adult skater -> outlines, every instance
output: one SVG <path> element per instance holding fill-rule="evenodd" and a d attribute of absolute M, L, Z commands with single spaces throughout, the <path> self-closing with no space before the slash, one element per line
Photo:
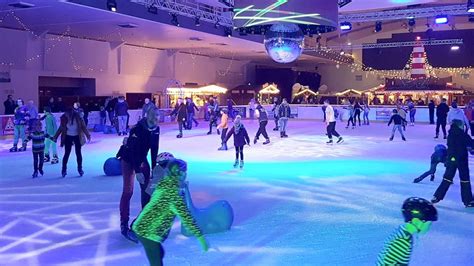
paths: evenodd
<path fill-rule="evenodd" d="M 183 128 L 185 128 L 186 127 L 188 114 L 186 105 L 184 103 L 182 98 L 178 98 L 177 104 L 174 109 L 170 114 L 170 116 L 172 116 L 176 115 L 177 117 L 177 121 L 179 130 L 179 134 L 175 137 L 178 138 L 182 138 L 183 136 Z"/>
<path fill-rule="evenodd" d="M 255 107 L 256 103 L 254 98 L 251 98 L 251 99 L 248 105 L 249 105 L 249 117 L 252 121 L 254 119 Z"/>
<path fill-rule="evenodd" d="M 435 150 L 434 152 L 431 156 L 431 164 L 430 169 L 426 172 L 424 173 L 413 181 L 414 183 L 418 183 L 428 176 L 432 175 L 431 176 L 430 181 L 434 181 L 437 165 L 440 163 L 446 164 L 447 153 L 447 149 L 445 145 L 440 144 L 435 146 Z"/>
<path fill-rule="evenodd" d="M 443 200 L 449 188 L 453 181 L 456 171 L 459 171 L 459 177 L 461 181 L 461 195 L 463 203 L 467 207 L 474 207 L 474 203 L 471 188 L 469 172 L 468 157 L 468 149 L 473 154 L 474 143 L 470 136 L 464 132 L 464 122 L 460 120 L 453 120 L 448 136 L 447 143 L 448 148 L 447 151 L 446 170 L 444 174 L 443 180 L 434 194 L 434 198 L 430 201 L 433 203 L 437 203 Z"/>
<path fill-rule="evenodd" d="M 133 236 L 130 232 L 129 226 L 130 206 L 130 201 L 133 194 L 134 183 L 135 175 L 140 184 L 141 194 L 141 203 L 142 209 L 149 202 L 150 196 L 146 193 L 146 189 L 150 180 L 151 171 L 156 165 L 157 156 L 159 147 L 160 127 L 158 126 L 159 112 L 158 108 L 152 108 L 147 112 L 146 117 L 141 119 L 131 130 L 127 143 L 126 153 L 121 157 L 121 164 L 123 179 L 123 189 L 120 202 L 120 212 L 121 232 L 125 237 L 129 239 Z M 151 156 L 151 168 L 146 156 L 150 150 Z"/>
<path fill-rule="evenodd" d="M 209 121 L 209 130 L 207 134 L 207 135 L 211 135 L 212 133 L 212 129 L 215 125 L 217 128 L 217 118 L 219 110 L 218 111 L 219 107 L 217 100 L 213 97 L 210 97 L 208 105 Z"/>
<path fill-rule="evenodd" d="M 411 100 L 409 100 L 408 105 L 409 114 L 410 118 L 410 126 L 414 126 L 415 124 L 415 120 L 416 110 L 415 103 Z"/>
<path fill-rule="evenodd" d="M 42 130 L 42 124 L 40 120 L 36 120 L 34 124 L 33 123 L 33 128 L 29 134 L 29 135 L 24 141 L 25 146 L 28 141 L 32 140 L 32 147 L 33 161 L 34 171 L 32 175 L 33 179 L 34 178 L 38 177 L 38 172 L 42 176 L 44 175 L 43 168 L 44 159 L 45 139 L 51 137 Z"/>
<path fill-rule="evenodd" d="M 219 125 L 217 127 L 217 131 L 219 134 L 219 130 L 222 130 L 221 137 L 221 147 L 217 150 L 227 150 L 227 142 L 225 141 L 226 139 L 228 128 L 228 122 L 229 118 L 226 110 L 225 109 L 221 109 L 220 114 L 221 112 L 221 121 Z"/>
<path fill-rule="evenodd" d="M 184 225 L 198 240 L 204 252 L 208 250 L 208 244 L 186 204 L 184 197 L 179 193 L 183 189 L 186 177 L 187 167 L 186 162 L 176 159 L 168 162 L 165 176 L 158 184 L 155 191 L 152 195 L 150 202 L 142 211 L 133 225 L 133 230 L 137 235 L 145 250 L 150 265 L 153 266 L 163 265 L 163 260 L 165 253 L 162 244 L 167 238 L 177 215 Z"/>
<path fill-rule="evenodd" d="M 195 103 L 193 102 L 192 98 L 187 98 L 186 101 L 187 115 L 188 113 L 187 122 L 187 126 L 186 128 L 190 130 L 192 129 L 192 125 L 194 121 L 195 124 L 195 127 L 197 127 L 199 123 L 198 122 L 195 118 L 195 112 L 199 110 Z"/>
<path fill-rule="evenodd" d="M 105 108 L 107 112 L 110 123 L 111 127 L 112 126 L 115 124 L 114 121 L 114 116 L 115 105 L 117 101 L 116 99 L 112 97 L 107 97 L 105 101 Z"/>
<path fill-rule="evenodd" d="M 394 123 L 391 136 L 389 140 L 392 141 L 393 141 L 394 135 L 396 130 L 397 131 L 398 130 L 401 136 L 403 141 L 406 141 L 406 139 L 403 133 L 402 127 L 406 122 L 406 120 L 399 114 L 397 109 L 393 109 L 391 118 L 390 119 L 388 123 L 388 127 L 389 126 L 393 123 L 392 122 Z"/>
<path fill-rule="evenodd" d="M 363 124 L 366 125 L 370 125 L 369 117 L 370 109 L 369 105 L 365 103 L 364 105 L 363 103 Z"/>
<path fill-rule="evenodd" d="M 233 104 L 233 103 L 232 99 L 228 98 L 227 101 L 227 108 L 228 116 L 232 119 L 236 118 L 235 117 L 234 109 Z"/>
<path fill-rule="evenodd" d="M 65 105 L 62 99 L 62 97 L 58 97 L 57 100 L 57 102 L 55 106 L 56 108 L 56 110 L 51 110 L 54 112 L 64 112 L 65 110 Z"/>
<path fill-rule="evenodd" d="M 49 138 L 45 139 L 44 161 L 45 162 L 49 162 L 51 161 L 51 164 L 57 164 L 59 161 L 57 151 L 57 147 L 56 143 Z M 45 128 L 46 133 L 50 136 L 54 136 L 57 131 L 58 127 L 57 128 L 56 120 L 51 111 L 52 110 L 50 106 L 45 106 L 44 109 L 45 114 L 43 118 L 45 122 Z M 51 159 L 50 154 L 50 150 L 52 150 L 52 159 Z"/>
<path fill-rule="evenodd" d="M 405 130 L 406 132 L 406 126 L 408 123 L 406 119 L 407 117 L 407 113 L 404 107 L 400 102 L 398 105 L 397 103 L 397 113 L 403 120 L 401 126 L 404 132 Z"/>
<path fill-rule="evenodd" d="M 355 111 L 354 106 L 352 102 L 350 102 L 348 106 L 343 108 L 348 110 L 349 117 L 347 122 L 346 129 L 350 127 L 349 126 L 352 122 L 352 129 L 356 128 L 355 127 L 354 117 Z"/>
<path fill-rule="evenodd" d="M 277 131 L 279 130 L 278 123 L 278 114 L 279 104 L 280 106 L 279 101 L 277 97 L 274 97 L 273 101 L 272 110 L 274 122 L 275 124 L 275 128 L 274 126 L 273 131 Z"/>
<path fill-rule="evenodd" d="M 451 105 L 451 107 L 452 107 L 448 113 L 447 118 L 447 122 L 450 124 L 452 124 L 454 120 L 459 120 L 463 122 L 464 126 L 463 125 L 463 130 L 470 127 L 469 122 L 464 112 L 459 108 L 458 109 L 458 105 L 456 101 L 453 101 Z"/>
<path fill-rule="evenodd" d="M 128 104 L 125 100 L 125 96 L 119 96 L 116 105 L 115 103 L 114 111 L 116 118 L 118 122 L 118 134 L 119 136 L 123 135 L 127 135 L 127 129 L 128 109 Z"/>
<path fill-rule="evenodd" d="M 145 98 L 144 101 L 144 103 L 142 107 L 142 118 L 146 117 L 146 115 L 150 109 L 155 108 L 155 104 L 151 101 L 150 100 L 149 98 Z"/>
<path fill-rule="evenodd" d="M 326 106 L 325 113 L 326 115 L 327 135 L 329 139 L 330 140 L 326 143 L 330 145 L 333 144 L 333 136 L 337 137 L 338 139 L 337 143 L 339 144 L 343 142 L 344 141 L 343 139 L 336 130 L 336 119 L 335 112 L 333 108 L 330 104 L 329 99 L 324 100 L 324 106 Z"/>
<path fill-rule="evenodd" d="M 17 106 L 16 102 L 13 100 L 13 96 L 12 95 L 8 95 L 6 100 L 5 100 L 3 104 L 4 104 L 4 114 L 7 115 L 13 115 L 15 113 L 15 109 Z"/>
<path fill-rule="evenodd" d="M 443 132 L 444 139 L 448 138 L 447 137 L 446 129 L 447 119 L 447 115 L 449 111 L 449 107 L 446 103 L 446 99 L 442 98 L 441 102 L 436 108 L 436 115 L 437 119 L 436 124 L 436 134 L 434 138 L 436 139 L 439 137 L 440 125 Z"/>
<path fill-rule="evenodd" d="M 362 108 L 360 104 L 359 105 L 359 101 L 355 101 L 354 110 L 354 122 L 356 125 L 358 120 L 359 128 L 361 125 L 361 114 Z"/>
<path fill-rule="evenodd" d="M 466 106 L 464 110 L 465 115 L 468 121 L 469 121 L 469 125 L 467 129 L 466 130 L 466 134 L 470 129 L 471 135 L 471 137 L 474 136 L 474 100 L 471 100 Z"/>
<path fill-rule="evenodd" d="M 61 136 L 61 141 L 60 143 L 61 147 L 65 147 L 65 150 L 62 162 L 62 177 L 65 177 L 67 174 L 67 166 L 68 160 L 73 146 L 74 144 L 77 163 L 77 167 L 79 175 L 82 176 L 84 175 L 82 164 L 83 161 L 81 148 L 85 144 L 86 140 L 90 141 L 91 137 L 85 125 L 84 120 L 80 118 L 79 114 L 70 108 L 60 117 L 60 126 L 53 138 L 53 141 L 57 141 L 58 137 Z"/>
<path fill-rule="evenodd" d="M 278 112 L 279 122 L 278 120 L 279 125 L 280 135 L 281 138 L 287 138 L 288 136 L 286 132 L 288 121 L 291 115 L 291 110 L 290 106 L 287 101 L 284 97 L 281 104 L 279 105 Z"/>
<path fill-rule="evenodd" d="M 263 142 L 263 145 L 266 145 L 270 143 L 270 139 L 266 130 L 266 127 L 268 123 L 268 114 L 265 108 L 258 102 L 257 103 L 256 112 L 259 123 L 259 127 L 254 139 L 254 144 L 256 144 L 259 139 L 259 138 L 261 134 L 265 138 L 265 142 Z"/>
<path fill-rule="evenodd" d="M 28 101 L 26 108 L 27 106 L 29 116 L 28 123 L 28 131 L 29 131 L 33 130 L 33 126 L 39 118 L 38 116 L 39 114 L 37 107 L 35 105 L 33 100 Z"/>
<path fill-rule="evenodd" d="M 25 134 L 27 124 L 29 119 L 29 114 L 28 109 L 24 104 L 24 102 L 20 97 L 17 101 L 17 106 L 14 111 L 14 117 L 13 121 L 14 127 L 14 141 L 13 146 L 10 150 L 10 152 L 23 151 L 27 150 L 26 149 L 26 145 L 24 141 L 26 137 L 26 132 Z M 17 146 L 20 138 L 22 139 L 23 144 L 22 146 L 19 150 Z"/>
<path fill-rule="evenodd" d="M 404 201 L 402 208 L 402 213 L 406 224 L 401 225 L 386 241 L 383 249 L 378 256 L 376 265 L 380 266 L 395 265 L 409 265 L 410 259 L 416 236 L 425 234 L 430 230 L 432 222 L 437 221 L 438 217 L 437 211 L 433 204 L 425 199 L 416 197 L 411 197 Z"/>
<path fill-rule="evenodd" d="M 240 169 L 242 169 L 244 165 L 244 155 L 243 151 L 246 144 L 250 146 L 250 140 L 247 131 L 241 121 L 241 116 L 237 115 L 234 121 L 234 125 L 229 131 L 226 137 L 225 141 L 227 144 L 227 142 L 232 135 L 234 136 L 234 142 L 236 158 L 235 160 L 234 167 L 235 169 L 239 164 L 239 160 L 240 158 Z"/>
<path fill-rule="evenodd" d="M 436 108 L 434 101 L 432 100 L 430 100 L 430 103 L 428 105 L 429 112 L 429 116 L 430 124 L 435 124 L 434 120 L 435 106 Z"/>

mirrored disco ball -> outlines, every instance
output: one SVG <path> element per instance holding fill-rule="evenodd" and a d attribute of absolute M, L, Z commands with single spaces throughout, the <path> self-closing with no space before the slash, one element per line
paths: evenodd
<path fill-rule="evenodd" d="M 303 48 L 304 35 L 300 28 L 297 25 L 289 23 L 279 23 L 271 26 L 271 28 L 266 32 L 264 42 L 265 47 L 268 55 L 275 61 L 279 63 L 290 63 L 294 61 L 302 54 Z"/>

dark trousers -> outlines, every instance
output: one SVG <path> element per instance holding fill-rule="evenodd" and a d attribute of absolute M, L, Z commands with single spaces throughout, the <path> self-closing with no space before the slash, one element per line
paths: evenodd
<path fill-rule="evenodd" d="M 411 123 L 415 123 L 415 121 L 416 109 L 412 109 L 409 111 L 410 121 Z"/>
<path fill-rule="evenodd" d="M 446 171 L 443 177 L 443 181 L 435 192 L 434 196 L 440 200 L 444 199 L 445 196 L 450 186 L 453 182 L 453 179 L 457 170 L 459 171 L 459 175 L 461 182 L 461 195 L 463 203 L 466 205 L 472 201 L 472 194 L 470 180 L 468 164 L 468 160 L 451 162 L 447 163 Z"/>
<path fill-rule="evenodd" d="M 221 143 L 222 145 L 225 144 L 225 140 L 227 135 L 228 128 L 223 128 L 221 134 Z"/>
<path fill-rule="evenodd" d="M 436 136 L 438 136 L 439 135 L 440 127 L 441 126 L 443 133 L 444 137 L 445 136 L 447 135 L 446 130 L 447 119 L 445 118 L 439 118 L 437 119 L 436 130 Z"/>
<path fill-rule="evenodd" d="M 430 109 L 429 112 L 429 116 L 430 124 L 435 124 L 434 119 L 434 109 Z"/>
<path fill-rule="evenodd" d="M 328 126 L 327 127 L 327 134 L 330 140 L 331 138 L 332 140 L 332 136 L 339 137 L 340 137 L 339 133 L 337 132 L 335 128 L 336 127 L 336 123 L 335 121 L 333 122 L 329 122 Z"/>
<path fill-rule="evenodd" d="M 194 122 L 197 127 L 198 121 L 194 118 L 195 114 L 196 113 L 188 113 L 187 122 L 187 127 L 188 129 L 192 129 L 192 123 Z"/>
<path fill-rule="evenodd" d="M 255 137 L 257 139 L 259 139 L 260 135 L 264 135 L 262 136 L 267 140 L 269 139 L 268 132 L 267 134 L 266 127 L 269 121 L 260 121 L 258 130 Z"/>
<path fill-rule="evenodd" d="M 217 117 L 213 115 L 210 117 L 209 128 L 209 132 L 212 132 L 212 128 L 215 126 L 217 126 Z"/>
<path fill-rule="evenodd" d="M 471 136 L 473 136 L 474 138 L 474 121 L 470 121 L 470 126 Z"/>
<path fill-rule="evenodd" d="M 134 188 L 135 172 L 133 168 L 132 164 L 122 160 L 121 162 L 121 166 L 123 178 L 123 189 L 120 201 L 120 216 L 121 224 L 128 224 L 130 213 L 130 201 L 132 197 Z M 141 203 L 143 209 L 150 200 L 150 195 L 145 191 L 147 187 L 150 180 L 150 166 L 148 162 L 144 162 L 141 166 L 141 170 L 144 175 L 145 180 L 144 184 L 140 184 L 141 192 Z"/>
<path fill-rule="evenodd" d="M 236 157 L 236 161 L 239 160 L 239 156 L 240 156 L 240 160 L 242 160 L 243 162 L 244 158 L 244 153 L 243 155 L 244 146 L 235 146 Z"/>
<path fill-rule="evenodd" d="M 62 170 L 63 172 L 67 170 L 67 165 L 72 148 L 73 144 L 75 146 L 75 150 L 78 170 L 82 170 L 82 156 L 80 138 L 79 136 L 72 136 L 66 135 L 65 142 L 65 150 L 62 163 Z"/>
<path fill-rule="evenodd" d="M 358 108 L 355 112 L 354 118 L 354 122 L 352 123 L 357 123 L 357 120 L 360 127 L 361 125 L 361 112 Z"/>
<path fill-rule="evenodd" d="M 112 111 L 108 112 L 110 111 L 107 111 L 108 116 L 111 126 L 115 125 L 114 124 L 114 112 Z"/>
<path fill-rule="evenodd" d="M 34 172 L 35 171 L 41 170 L 43 169 L 44 155 L 44 151 L 40 151 L 42 152 L 33 152 Z"/>
<path fill-rule="evenodd" d="M 351 122 L 353 127 L 354 125 L 355 127 L 354 116 L 350 116 L 349 120 L 347 122 L 347 126 L 345 127 L 349 127 L 349 126 Z"/>
<path fill-rule="evenodd" d="M 278 123 L 279 120 L 276 116 L 274 119 L 275 127 L 275 129 L 278 129 L 279 128 Z"/>
<path fill-rule="evenodd" d="M 431 163 L 430 169 L 418 177 L 417 180 L 421 181 L 422 180 L 428 176 L 433 175 L 435 174 L 437 165 L 439 163 Z"/>
<path fill-rule="evenodd" d="M 185 127 L 186 121 L 178 120 L 179 134 L 182 135 L 183 127 Z"/>
<path fill-rule="evenodd" d="M 147 257 L 150 266 L 162 266 L 163 264 L 163 259 L 165 255 L 165 252 L 160 242 L 156 242 L 142 237 L 138 235 L 138 239 L 143 246 L 145 250 Z"/>

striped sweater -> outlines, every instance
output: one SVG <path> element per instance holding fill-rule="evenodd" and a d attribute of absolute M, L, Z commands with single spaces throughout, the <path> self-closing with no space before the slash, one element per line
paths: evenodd
<path fill-rule="evenodd" d="M 43 131 L 34 131 L 33 133 L 32 131 L 24 142 L 25 146 L 28 141 L 32 140 L 32 152 L 35 153 L 39 153 L 44 151 L 45 147 L 45 138 L 50 138 L 50 136 Z"/>
<path fill-rule="evenodd" d="M 388 238 L 384 245 L 384 248 L 377 258 L 377 264 L 375 264 L 379 266 L 394 265 L 408 265 L 410 261 L 413 243 L 413 238 L 411 234 L 406 230 L 404 225 L 402 225 Z"/>

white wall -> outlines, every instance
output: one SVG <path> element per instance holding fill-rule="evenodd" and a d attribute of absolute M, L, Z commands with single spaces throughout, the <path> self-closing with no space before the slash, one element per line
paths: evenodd
<path fill-rule="evenodd" d="M 0 72 L 9 72 L 11 83 L 0 83 L 0 100 L 5 99 L 7 94 L 13 94 L 15 98 L 20 97 L 26 100 L 32 99 L 38 102 L 38 76 L 45 76 L 96 78 L 96 96 L 102 96 L 130 92 L 162 92 L 172 80 L 176 80 L 183 84 L 187 82 L 196 83 L 203 85 L 213 83 L 225 86 L 230 89 L 246 82 L 245 65 L 249 62 L 229 59 L 213 58 L 184 53 L 171 53 L 167 51 L 126 45 L 112 49 L 109 43 L 97 41 L 71 38 L 64 36 L 47 35 L 37 38 L 26 32 L 0 28 Z M 4 111 L 1 104 L 0 113 Z"/>

